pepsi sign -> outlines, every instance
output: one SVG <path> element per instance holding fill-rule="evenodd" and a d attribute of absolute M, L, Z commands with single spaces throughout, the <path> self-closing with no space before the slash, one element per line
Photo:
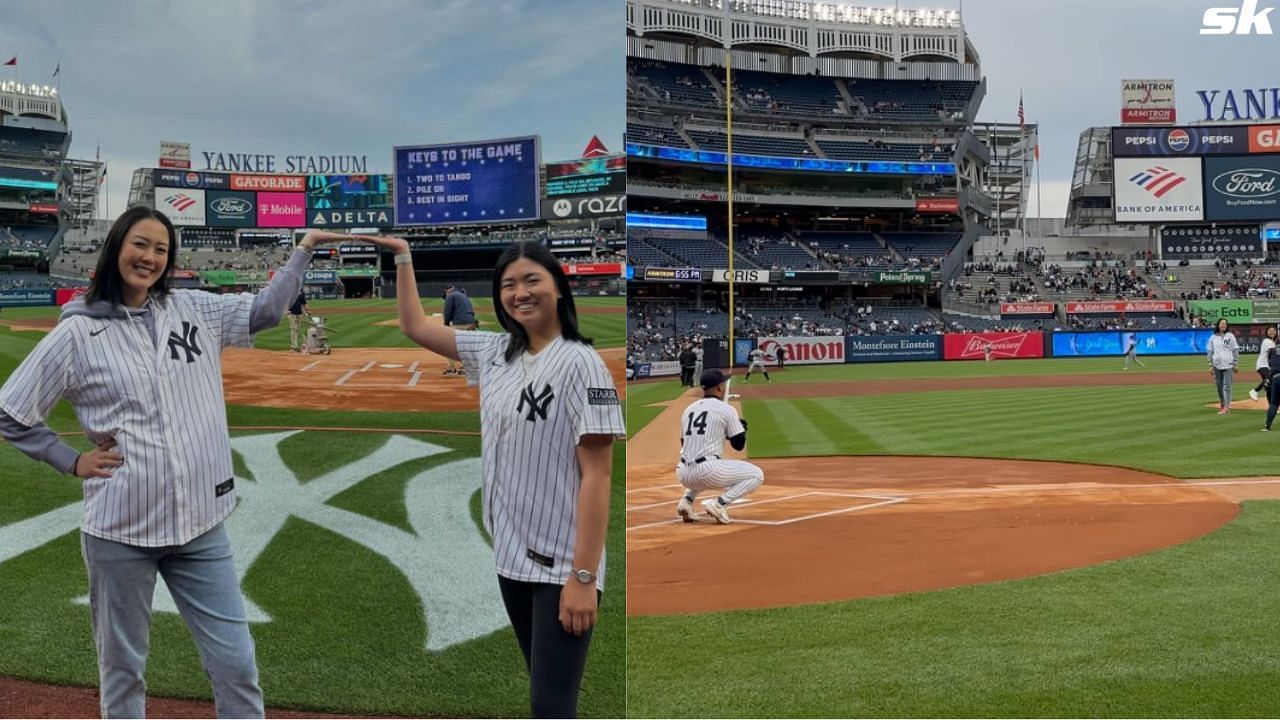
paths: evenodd
<path fill-rule="evenodd" d="M 168 169 L 154 169 L 153 174 L 154 186 L 174 187 L 194 189 L 225 189 L 229 187 L 229 176 L 225 174 Z"/>
<path fill-rule="evenodd" d="M 1168 156 L 1194 156 L 1214 154 L 1243 154 L 1249 152 L 1249 136 L 1246 128 L 1242 127 L 1141 128 L 1112 128 L 1113 156 L 1118 157 Z"/>

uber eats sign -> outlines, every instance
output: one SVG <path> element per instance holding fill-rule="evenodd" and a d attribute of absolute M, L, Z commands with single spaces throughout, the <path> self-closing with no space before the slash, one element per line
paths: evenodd
<path fill-rule="evenodd" d="M 1249 300 L 1213 300 L 1209 301 L 1189 301 L 1189 310 L 1191 314 L 1203 317 L 1206 323 L 1211 325 L 1221 318 L 1225 318 L 1232 323 L 1251 323 L 1253 319 L 1253 302 Z"/>

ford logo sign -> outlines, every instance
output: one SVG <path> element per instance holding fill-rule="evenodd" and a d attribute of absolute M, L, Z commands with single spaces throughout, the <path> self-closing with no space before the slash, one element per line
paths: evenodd
<path fill-rule="evenodd" d="M 219 198 L 211 203 L 210 208 L 216 213 L 226 215 L 246 215 L 252 211 L 253 207 L 252 203 L 246 200 L 238 198 Z"/>
<path fill-rule="evenodd" d="M 1221 194 L 1237 198 L 1262 198 L 1280 194 L 1280 173 L 1273 170 L 1257 168 L 1249 168 L 1230 171 L 1219 175 L 1211 182 L 1214 189 Z"/>

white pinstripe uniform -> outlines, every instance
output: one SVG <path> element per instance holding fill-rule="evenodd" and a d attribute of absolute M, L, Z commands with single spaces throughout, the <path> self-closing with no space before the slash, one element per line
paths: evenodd
<path fill-rule="evenodd" d="M 131 318 L 128 322 L 77 315 L 63 318 L 21 363 L 0 392 L 0 408 L 24 426 L 41 425 L 60 397 L 70 400 L 86 436 L 97 445 L 113 437 L 125 462 L 108 477 L 83 479 L 85 499 L 81 528 L 88 535 L 134 546 L 151 547 L 184 545 L 219 524 L 235 507 L 232 464 L 221 375 L 220 352 L 224 346 L 251 346 L 249 327 L 253 294 L 216 295 L 200 291 L 174 290 L 165 301 L 149 303 L 161 343 L 149 337 L 145 322 Z"/>
<path fill-rule="evenodd" d="M 723 444 L 728 438 L 745 432 L 735 408 L 718 398 L 706 397 L 691 404 L 683 413 L 680 428 L 682 449 L 681 460 L 676 469 L 677 478 L 680 484 L 693 491 L 693 497 L 701 490 L 730 488 L 721 496 L 729 505 L 762 486 L 763 470 L 749 462 L 722 458 Z"/>
<path fill-rule="evenodd" d="M 749 353 L 750 363 L 747 370 L 748 374 L 752 372 L 767 372 L 764 362 L 765 353 L 758 348 L 756 348 Z"/>
<path fill-rule="evenodd" d="M 503 357 L 511 336 L 492 332 L 458 331 L 455 336 L 457 349 L 470 385 L 479 385 L 481 394 L 483 507 L 484 524 L 493 540 L 498 575 L 514 581 L 563 585 L 571 578 L 577 526 L 576 514 L 581 478 L 575 449 L 583 435 L 608 435 L 626 439 L 616 387 L 603 360 L 590 346 L 558 337 L 534 356 L 527 353 L 508 364 Z M 597 571 L 597 588 L 603 592 L 605 581 L 605 557 L 602 551 L 600 564 Z"/>

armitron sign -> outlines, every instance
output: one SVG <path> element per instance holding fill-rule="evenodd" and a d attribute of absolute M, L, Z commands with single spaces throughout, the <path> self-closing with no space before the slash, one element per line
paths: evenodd
<path fill-rule="evenodd" d="M 820 364 L 845 363 L 846 340 L 842 335 L 837 337 L 789 337 L 761 338 L 758 342 L 759 349 L 763 351 L 767 357 L 776 358 L 776 352 L 779 347 L 786 348 L 786 364 Z"/>

